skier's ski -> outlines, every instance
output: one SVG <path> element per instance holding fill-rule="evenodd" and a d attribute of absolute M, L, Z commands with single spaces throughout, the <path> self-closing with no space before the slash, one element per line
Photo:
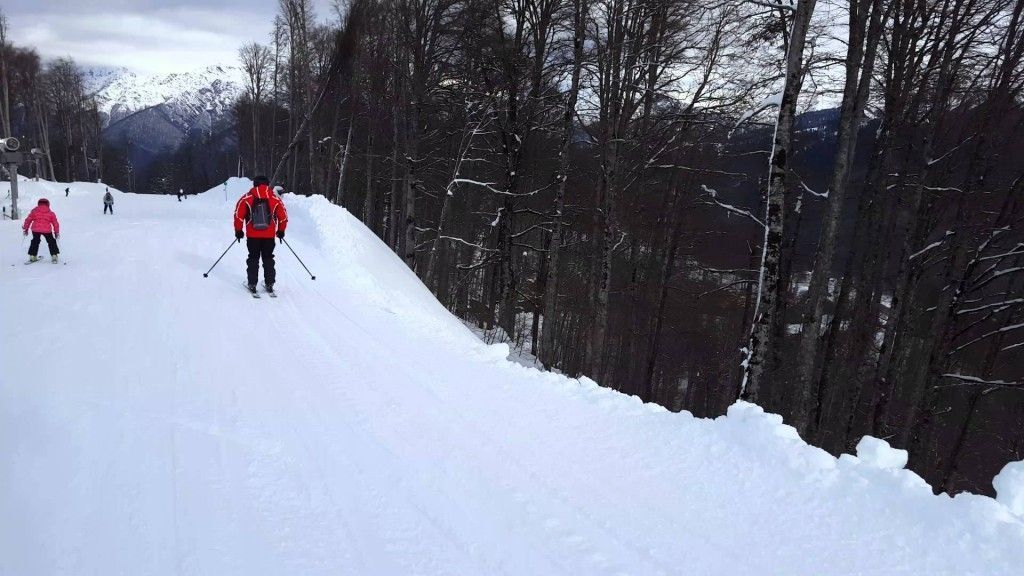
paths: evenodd
<path fill-rule="evenodd" d="M 250 288 L 247 284 L 243 283 L 243 286 L 246 291 L 250 293 L 252 297 L 258 299 L 261 297 L 258 291 L 257 292 L 254 288 Z"/>
<path fill-rule="evenodd" d="M 28 265 L 44 261 L 44 258 L 40 258 L 36 260 L 30 260 L 23 262 L 24 265 Z M 53 264 L 60 264 L 67 265 L 67 261 L 63 260 L 58 260 L 60 261 L 55 262 L 51 260 L 50 263 Z M 16 266 L 12 262 L 11 266 Z"/>
<path fill-rule="evenodd" d="M 265 290 L 269 297 L 273 298 L 277 298 L 277 294 L 272 288 L 268 288 L 265 284 L 264 286 Z"/>

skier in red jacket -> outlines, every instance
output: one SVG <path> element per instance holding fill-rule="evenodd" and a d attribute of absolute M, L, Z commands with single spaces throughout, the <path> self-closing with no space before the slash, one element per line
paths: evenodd
<path fill-rule="evenodd" d="M 247 245 L 249 253 L 247 260 L 247 286 L 251 292 L 255 292 L 258 278 L 259 262 L 263 261 L 265 289 L 272 293 L 275 280 L 274 253 L 275 237 L 283 240 L 287 224 L 287 213 L 283 201 L 273 193 L 265 176 L 257 176 L 253 181 L 253 187 L 237 201 L 234 217 L 235 236 L 238 241 L 247 236 Z"/>

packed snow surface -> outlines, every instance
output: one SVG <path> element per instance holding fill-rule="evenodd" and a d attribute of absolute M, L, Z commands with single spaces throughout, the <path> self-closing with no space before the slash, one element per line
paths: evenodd
<path fill-rule="evenodd" d="M 1004 504 L 1015 514 L 1024 518 L 1024 460 L 1006 464 L 999 474 L 993 480 L 993 486 L 997 493 L 997 499 Z"/>
<path fill-rule="evenodd" d="M 935 496 L 921 479 L 901 467 L 904 457 L 884 444 L 869 441 L 858 456 L 835 458 L 804 443 L 778 417 L 741 402 L 715 421 L 676 414 L 603 388 L 508 362 L 506 345 L 487 346 L 442 308 L 411 272 L 350 214 L 320 198 L 285 197 L 292 218 L 287 238 L 317 276 L 312 282 L 286 247 L 277 248 L 280 298 L 255 300 L 242 291 L 244 246 L 234 246 L 208 279 L 201 275 L 232 240 L 230 213 L 246 182 L 236 180 L 192 199 L 115 193 L 115 215 L 102 215 L 102 184 L 73 184 L 66 199 L 63 184 L 23 183 L 24 206 L 47 194 L 61 221 L 63 265 L 24 264 L 26 247 L 16 221 L 0 226 L 0 575 L 153 575 L 595 575 L 626 574 L 811 575 L 1019 575 L 1024 573 L 1024 520 L 1011 512 L 1018 495 L 1001 502 L 980 495 Z M 1005 475 L 1007 491 L 1021 494 L 1014 471 Z"/>
<path fill-rule="evenodd" d="M 857 457 L 865 464 L 884 469 L 901 469 L 905 467 L 908 461 L 909 453 L 905 450 L 892 448 L 887 442 L 867 435 L 861 439 L 856 447 Z"/>

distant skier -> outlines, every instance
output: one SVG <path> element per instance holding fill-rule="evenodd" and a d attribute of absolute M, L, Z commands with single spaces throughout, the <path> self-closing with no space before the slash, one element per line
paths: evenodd
<path fill-rule="evenodd" d="M 65 190 L 66 196 L 67 197 L 69 196 L 69 192 L 70 190 L 68 186 Z"/>
<path fill-rule="evenodd" d="M 182 194 L 183 190 L 181 189 L 180 188 L 177 194 L 177 199 L 180 203 L 182 199 Z"/>
<path fill-rule="evenodd" d="M 108 188 L 103 197 L 104 210 L 104 214 L 106 214 L 108 209 L 109 209 L 111 216 L 113 213 L 113 208 L 114 200 L 112 195 Z"/>
<path fill-rule="evenodd" d="M 272 292 L 276 277 L 274 261 L 275 234 L 278 239 L 283 239 L 288 220 L 285 206 L 282 200 L 273 194 L 266 176 L 257 176 L 253 181 L 253 187 L 237 201 L 234 217 L 234 225 L 236 240 L 240 242 L 242 238 L 247 236 L 247 245 L 249 253 L 247 260 L 247 286 L 250 291 L 255 293 L 258 278 L 259 262 L 263 261 L 265 287 L 268 292 Z"/>
<path fill-rule="evenodd" d="M 28 253 L 30 257 L 28 263 L 33 263 L 39 260 L 37 256 L 41 237 L 45 237 L 51 257 L 52 263 L 57 263 L 59 251 L 56 241 L 59 237 L 59 222 L 55 213 L 51 211 L 49 201 L 44 198 L 39 200 L 37 205 L 24 220 L 23 227 L 23 233 L 26 237 L 31 229 L 32 235 Z"/>

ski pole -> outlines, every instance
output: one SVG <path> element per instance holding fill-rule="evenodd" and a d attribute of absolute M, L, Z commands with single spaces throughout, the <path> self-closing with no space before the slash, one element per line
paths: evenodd
<path fill-rule="evenodd" d="M 238 243 L 238 240 L 232 240 L 232 241 L 227 248 L 211 267 L 208 271 L 203 274 L 203 278 L 208 277 L 208 275 L 213 269 L 222 259 L 227 253 L 234 244 Z"/>
<path fill-rule="evenodd" d="M 300 263 L 310 275 L 312 280 L 316 279 L 315 275 L 313 275 L 303 262 L 298 256 L 287 241 L 282 237 L 281 240 L 289 249 Z"/>

